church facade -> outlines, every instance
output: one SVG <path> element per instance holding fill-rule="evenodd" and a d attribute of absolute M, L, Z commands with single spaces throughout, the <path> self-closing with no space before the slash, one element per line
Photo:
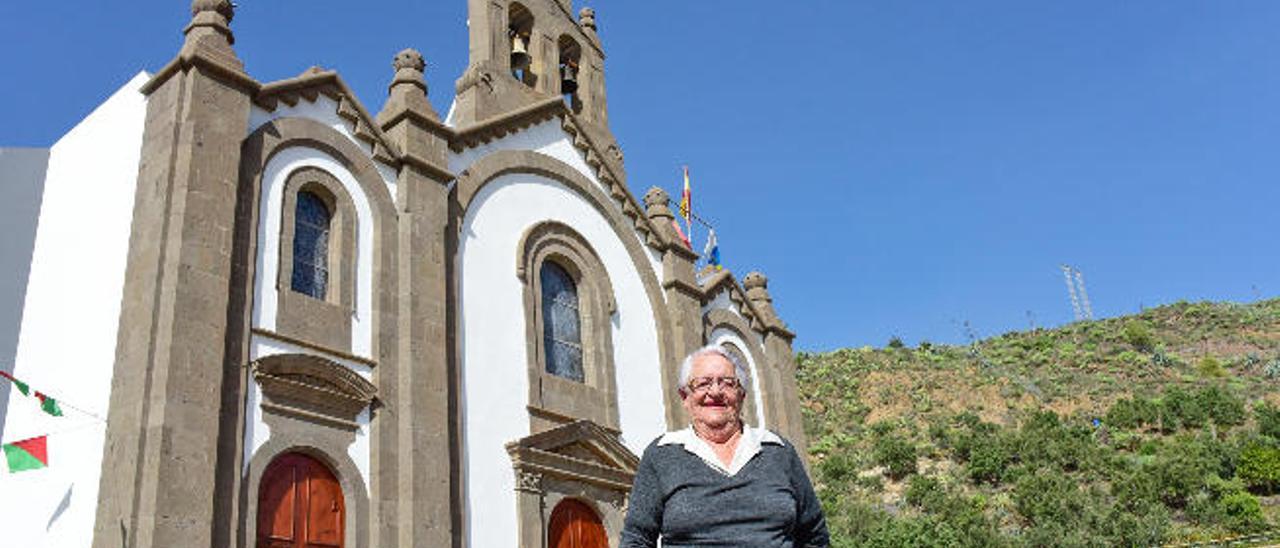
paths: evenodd
<path fill-rule="evenodd" d="M 260 82 L 245 72 L 233 46 L 229 0 L 195 0 L 180 51 L 155 74 L 140 74 L 50 149 L 38 183 L 42 188 L 12 375 L 73 406 L 60 417 L 41 416 L 26 398 L 10 389 L 3 419 L 4 443 L 48 432 L 49 468 L 5 476 L 0 490 L 33 494 L 0 501 L 12 539 L 59 546 L 616 546 L 638 453 L 661 432 L 685 426 L 676 385 L 680 358 L 705 344 L 721 344 L 741 357 L 753 377 L 743 415 L 805 447 L 794 378 L 792 334 L 774 311 L 764 275 L 695 270 L 699 256 L 680 238 L 668 194 L 654 187 L 638 199 L 628 188 L 621 149 L 608 126 L 603 48 L 591 8 L 574 11 L 569 0 L 469 0 L 470 61 L 444 118 L 428 102 L 421 55 L 410 49 L 395 55 L 388 96 L 376 113 L 366 108 L 335 72 L 313 69 L 281 82 Z"/>

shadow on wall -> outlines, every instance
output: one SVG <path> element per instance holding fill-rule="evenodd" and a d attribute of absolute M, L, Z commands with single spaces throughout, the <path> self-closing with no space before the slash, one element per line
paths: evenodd
<path fill-rule="evenodd" d="M 35 234 L 50 149 L 28 148 L 0 148 L 0 233 L 5 235 L 0 241 L 0 371 L 13 372 L 28 277 L 30 270 Z M 5 430 L 5 421 L 11 389 L 11 383 L 0 381 L 0 436 Z"/>

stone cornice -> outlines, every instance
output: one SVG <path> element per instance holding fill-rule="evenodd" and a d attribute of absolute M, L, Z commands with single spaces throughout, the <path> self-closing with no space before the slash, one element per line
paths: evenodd
<path fill-rule="evenodd" d="M 795 334 L 784 325 L 779 318 L 766 317 L 746 296 L 746 292 L 730 271 L 726 269 L 718 272 L 702 282 L 700 297 L 704 306 L 708 303 L 721 291 L 728 291 L 730 300 L 738 307 L 740 313 L 747 321 L 752 329 L 763 335 L 774 334 L 790 341 L 794 339 Z"/>
<path fill-rule="evenodd" d="M 321 94 L 338 102 L 337 114 L 352 124 L 355 137 L 369 145 L 373 150 L 374 159 L 398 168 L 404 157 L 395 145 L 387 140 L 380 127 L 341 78 L 336 72 L 313 68 L 296 77 L 263 85 L 253 97 L 254 104 L 269 111 L 274 111 L 280 102 L 293 106 L 301 98 L 314 102 Z"/>
<path fill-rule="evenodd" d="M 263 85 L 250 76 L 232 59 L 206 51 L 202 47 L 192 49 L 185 49 L 156 73 L 140 90 L 145 95 L 149 95 L 175 74 L 188 71 L 195 66 L 206 71 L 212 76 L 230 85 L 244 90 L 252 95 L 257 93 Z"/>
<path fill-rule="evenodd" d="M 552 118 L 564 112 L 566 108 L 561 97 L 549 97 L 532 104 L 478 122 L 468 127 L 455 130 L 450 140 L 449 146 L 455 153 L 487 143 Z"/>

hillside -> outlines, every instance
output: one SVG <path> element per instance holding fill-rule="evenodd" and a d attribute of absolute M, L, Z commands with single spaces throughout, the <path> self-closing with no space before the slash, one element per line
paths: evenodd
<path fill-rule="evenodd" d="M 960 346 L 929 345 L 907 348 L 894 340 L 886 347 L 799 354 L 797 373 L 810 443 L 810 460 L 838 545 L 1097 545 L 1169 543 L 1248 533 L 1280 526 L 1280 365 L 1280 303 L 1279 299 L 1249 304 L 1180 302 L 1131 316 L 1007 334 Z"/>

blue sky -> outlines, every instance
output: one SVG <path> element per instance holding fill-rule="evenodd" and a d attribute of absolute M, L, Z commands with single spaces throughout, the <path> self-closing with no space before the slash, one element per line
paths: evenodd
<path fill-rule="evenodd" d="M 611 124 L 625 152 L 630 184 L 637 196 L 655 184 L 678 193 L 680 165 L 691 166 L 696 212 L 715 223 L 725 263 L 740 275 L 757 268 L 768 274 L 778 310 L 798 333 L 797 348 L 811 350 L 884 343 L 895 334 L 907 341 L 963 342 L 966 320 L 980 336 L 1071 321 L 1071 310 L 1058 264 L 1071 263 L 1084 271 L 1096 316 L 1107 317 L 1181 299 L 1255 300 L 1279 294 L 1280 184 L 1280 3 L 1269 1 L 916 1 L 702 2 L 593 0 L 605 46 Z M 158 69 L 176 53 L 188 14 L 186 1 L 84 1 L 0 3 L 0 146 L 48 146 L 137 71 Z M 338 70 L 372 112 L 382 105 L 395 51 L 414 46 L 426 55 L 431 99 L 443 115 L 467 59 L 464 0 L 362 1 L 241 0 L 233 28 L 246 69 L 262 82 L 293 76 L 314 65 Z"/>

